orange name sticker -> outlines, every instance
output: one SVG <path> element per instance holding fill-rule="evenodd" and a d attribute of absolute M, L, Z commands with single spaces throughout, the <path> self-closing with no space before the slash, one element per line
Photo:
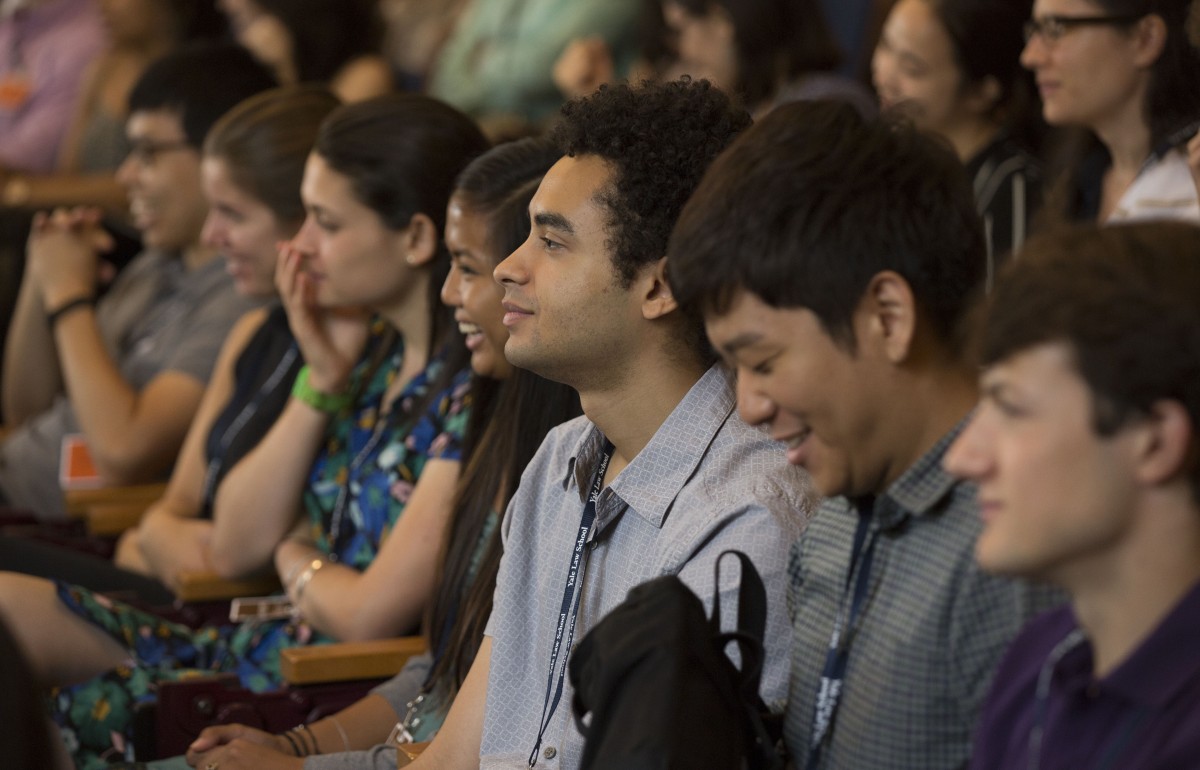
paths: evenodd
<path fill-rule="evenodd" d="M 60 462 L 60 485 L 63 490 L 92 489 L 103 485 L 103 480 L 96 466 L 82 434 L 70 434 L 63 438 Z"/>
<path fill-rule="evenodd" d="M 29 77 L 23 72 L 10 72 L 0 77 L 0 108 L 12 111 L 19 109 L 28 101 L 31 91 L 31 83 Z"/>

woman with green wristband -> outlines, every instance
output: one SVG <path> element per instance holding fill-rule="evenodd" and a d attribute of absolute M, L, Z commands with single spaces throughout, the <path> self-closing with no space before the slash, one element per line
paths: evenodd
<path fill-rule="evenodd" d="M 240 531 L 228 531 L 238 559 L 249 565 L 273 565 L 296 603 L 294 617 L 232 627 L 191 630 L 74 587 L 6 576 L 0 586 L 0 612 L 39 620 L 22 624 L 18 636 L 44 681 L 86 682 L 59 689 L 53 701 L 54 718 L 67 729 L 80 768 L 98 767 L 121 752 L 130 730 L 129 706 L 153 698 L 154 684 L 204 672 L 234 672 L 248 688 L 265 689 L 278 683 L 278 651 L 284 647 L 335 639 L 361 639 L 401 634 L 415 627 L 434 584 L 434 565 L 458 474 L 462 431 L 467 415 L 466 353 L 448 312 L 436 299 L 450 262 L 440 236 L 453 179 L 464 164 L 486 146 L 476 126 L 457 111 L 423 96 L 394 96 L 340 108 L 323 123 L 301 187 L 307 216 L 296 238 L 282 250 L 275 280 L 308 371 L 280 416 L 259 444 L 227 474 L 216 497 L 244 500 Z M 233 551 L 213 546 L 214 559 Z"/>
<path fill-rule="evenodd" d="M 289 770 L 386 770 L 397 766 L 397 744 L 385 742 L 392 730 L 406 742 L 426 742 L 437 732 L 477 652 L 490 611 L 501 552 L 500 521 L 523 470 L 550 428 L 580 414 L 578 395 L 570 388 L 511 366 L 503 355 L 509 331 L 503 324 L 502 289 L 491 276 L 495 265 L 521 244 L 530 232 L 528 205 L 543 175 L 561 155 L 556 146 L 545 139 L 526 139 L 496 147 L 470 164 L 459 178 L 447 215 L 446 241 L 453 256 L 453 267 L 442 290 L 443 300 L 457 309 L 456 317 L 467 336 L 477 393 L 466 441 L 472 452 L 457 493 L 448 541 L 440 560 L 438 584 L 426 617 L 425 634 L 431 654 L 412 659 L 399 674 L 347 709 L 285 735 L 272 735 L 239 724 L 208 728 L 192 746 L 188 758 L 194 768 L 214 764 L 225 770 Z"/>

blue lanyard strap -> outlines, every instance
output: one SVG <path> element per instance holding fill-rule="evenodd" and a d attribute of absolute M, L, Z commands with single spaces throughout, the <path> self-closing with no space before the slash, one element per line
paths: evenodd
<path fill-rule="evenodd" d="M 818 766 L 822 747 L 832 725 L 840 700 L 849 657 L 849 644 L 847 640 L 863 608 L 868 592 L 878 530 L 871 532 L 874 498 L 868 497 L 858 501 L 858 521 L 841 602 L 836 616 L 823 671 L 815 702 L 809 757 L 805 768 L 812 770 Z M 847 614 L 847 596 L 850 600 Z"/>
<path fill-rule="evenodd" d="M 562 696 L 566 669 L 566 659 L 559 667 L 559 658 L 564 648 L 569 651 L 572 644 L 582 590 L 576 591 L 580 572 L 586 564 L 587 554 L 586 547 L 596 516 L 596 505 L 614 449 L 613 443 L 606 440 L 599 463 L 593 476 L 588 496 L 585 503 L 570 563 L 550 657 L 548 678 L 542 716 L 536 741 L 528 761 L 528 767 L 533 768 L 536 764 L 545 732 Z"/>

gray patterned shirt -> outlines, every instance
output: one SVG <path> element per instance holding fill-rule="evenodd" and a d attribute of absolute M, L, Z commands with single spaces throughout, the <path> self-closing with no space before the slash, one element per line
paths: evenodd
<path fill-rule="evenodd" d="M 981 527 L 973 486 L 950 477 L 940 466 L 945 451 L 961 429 L 961 424 L 894 482 L 875 502 L 872 529 L 879 531 L 866 602 L 857 622 L 843 636 L 849 645 L 848 666 L 837 711 L 825 739 L 820 764 L 822 768 L 876 768 L 924 770 L 966 767 L 970 736 L 999 658 L 1028 617 L 1063 600 L 1057 593 L 981 573 L 974 563 L 974 544 Z M 813 712 L 836 614 L 842 600 L 858 515 L 846 498 L 826 499 L 793 550 L 790 566 L 794 645 L 784 737 L 796 768 L 806 768 L 813 727 Z"/>
<path fill-rule="evenodd" d="M 714 559 L 725 549 L 736 548 L 748 554 L 762 574 L 769 600 L 763 697 L 780 708 L 786 689 L 789 632 L 785 608 L 787 552 L 812 508 L 811 488 L 805 472 L 786 464 L 783 448 L 733 415 L 734 397 L 730 375 L 714 366 L 699 380 L 646 446 L 598 497 L 575 635 L 577 642 L 637 584 L 662 575 L 677 574 L 712 609 Z M 603 435 L 582 416 L 552 431 L 524 473 L 503 523 L 504 554 L 499 572 L 493 612 L 486 633 L 493 638 L 482 747 L 481 768 L 524 768 L 536 740 L 546 692 L 550 652 L 584 499 L 602 451 Z M 584 744 L 571 716 L 572 687 L 565 681 L 563 695 L 545 733 L 538 768 L 578 768 Z M 723 571 L 722 600 L 736 588 L 735 569 Z"/>

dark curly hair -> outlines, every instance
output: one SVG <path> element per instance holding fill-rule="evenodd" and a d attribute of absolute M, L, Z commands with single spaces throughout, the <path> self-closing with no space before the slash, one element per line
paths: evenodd
<path fill-rule="evenodd" d="M 665 256 L 670 233 L 683 207 L 713 159 L 752 121 L 745 111 L 734 106 L 728 96 L 707 81 L 684 78 L 674 82 L 605 86 L 592 95 L 567 103 L 549 136 L 566 156 L 594 155 L 607 161 L 614 170 L 614 182 L 601 198 L 608 210 L 607 245 L 624 288 L 631 284 L 640 268 Z"/>

